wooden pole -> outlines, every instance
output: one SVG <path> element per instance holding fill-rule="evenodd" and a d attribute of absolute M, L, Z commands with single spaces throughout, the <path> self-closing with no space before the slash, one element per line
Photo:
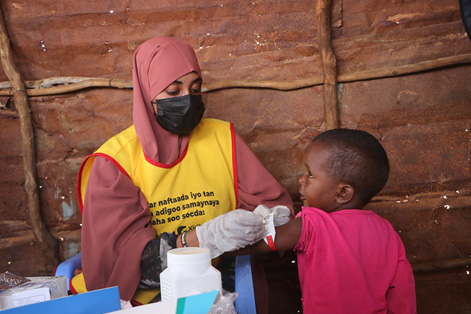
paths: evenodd
<path fill-rule="evenodd" d="M 12 57 L 10 43 L 6 30 L 1 9 L 0 10 L 0 53 L 3 69 L 6 75 L 11 82 L 13 93 L 13 98 L 19 117 L 22 142 L 23 164 L 25 179 L 25 191 L 27 199 L 29 218 L 33 233 L 39 245 L 45 259 L 47 271 L 52 271 L 54 266 L 57 266 L 59 261 L 58 254 L 58 241 L 50 234 L 43 221 L 41 215 L 36 169 L 35 144 L 31 113 L 25 87 L 20 74 L 17 70 Z"/>
<path fill-rule="evenodd" d="M 26 91 L 27 95 L 31 97 L 38 96 L 55 95 L 73 92 L 89 88 L 113 88 L 132 89 L 132 81 L 128 80 L 103 78 L 83 77 L 54 77 L 35 81 L 25 81 Z M 409 64 L 390 67 L 342 74 L 338 74 L 337 79 L 337 83 L 347 83 L 365 80 L 379 79 L 423 72 L 453 66 L 467 64 L 471 64 L 471 54 L 463 54 L 461 55 L 451 56 Z M 211 92 L 224 89 L 243 88 L 260 88 L 287 91 L 305 88 L 324 84 L 324 78 L 320 76 L 310 77 L 311 78 L 285 81 L 249 81 L 243 80 L 221 81 L 203 83 L 202 92 Z M 0 96 L 12 96 L 11 82 L 0 82 Z"/>
<path fill-rule="evenodd" d="M 332 0 L 317 0 L 316 5 L 316 19 L 317 31 L 319 50 L 323 66 L 324 80 L 324 104 L 326 123 L 326 130 L 340 127 L 339 126 L 339 115 L 337 95 L 337 73 L 336 58 L 332 48 L 331 29 L 331 16 Z"/>

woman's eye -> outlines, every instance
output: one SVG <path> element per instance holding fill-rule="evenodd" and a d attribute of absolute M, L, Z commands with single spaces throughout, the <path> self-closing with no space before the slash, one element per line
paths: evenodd
<path fill-rule="evenodd" d="M 197 94 L 201 93 L 201 84 L 202 83 L 198 82 L 194 84 L 193 83 L 190 89 L 190 93 L 193 94 Z"/>
<path fill-rule="evenodd" d="M 175 96 L 179 94 L 179 90 L 167 90 L 166 93 L 172 96 Z"/>

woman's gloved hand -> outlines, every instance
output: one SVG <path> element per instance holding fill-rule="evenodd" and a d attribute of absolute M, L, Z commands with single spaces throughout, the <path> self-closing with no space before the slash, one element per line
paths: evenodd
<path fill-rule="evenodd" d="M 291 211 L 289 207 L 280 205 L 275 206 L 270 208 L 264 205 L 260 205 L 255 208 L 254 213 L 260 215 L 263 219 L 272 213 L 274 214 L 274 226 L 280 226 L 285 224 L 290 221 L 290 219 Z"/>
<path fill-rule="evenodd" d="M 263 218 L 253 212 L 241 209 L 237 209 L 217 217 L 201 225 L 196 227 L 196 232 L 200 247 L 204 247 L 210 249 L 212 259 L 226 252 L 234 251 L 257 242 L 264 238 L 266 234 L 264 229 Z"/>

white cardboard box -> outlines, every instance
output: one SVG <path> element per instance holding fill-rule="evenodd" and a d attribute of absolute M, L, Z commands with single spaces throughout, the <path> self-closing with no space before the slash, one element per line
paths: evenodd
<path fill-rule="evenodd" d="M 31 280 L 30 282 L 27 282 L 21 285 L 22 288 L 28 286 L 34 288 L 40 288 L 45 287 L 49 288 L 50 295 L 50 299 L 54 299 L 62 297 L 68 296 L 67 280 L 65 276 L 54 277 L 50 276 L 44 277 L 25 277 Z"/>
<path fill-rule="evenodd" d="M 44 301 L 50 300 L 50 295 L 49 288 L 45 287 L 40 288 L 28 289 L 27 290 L 14 288 L 4 291 L 0 295 L 0 308 L 2 310 L 20 306 L 31 304 Z"/>

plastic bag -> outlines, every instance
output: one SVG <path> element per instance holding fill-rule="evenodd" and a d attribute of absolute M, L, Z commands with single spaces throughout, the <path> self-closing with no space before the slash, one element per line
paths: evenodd
<path fill-rule="evenodd" d="M 233 293 L 223 290 L 223 293 L 217 303 L 213 304 L 208 314 L 237 314 L 235 307 L 234 302 L 238 296 L 238 292 L 233 292 Z"/>
<path fill-rule="evenodd" d="M 31 280 L 28 279 L 14 274 L 7 271 L 6 272 L 0 273 L 0 289 L 3 290 L 15 287 L 20 285 Z"/>

